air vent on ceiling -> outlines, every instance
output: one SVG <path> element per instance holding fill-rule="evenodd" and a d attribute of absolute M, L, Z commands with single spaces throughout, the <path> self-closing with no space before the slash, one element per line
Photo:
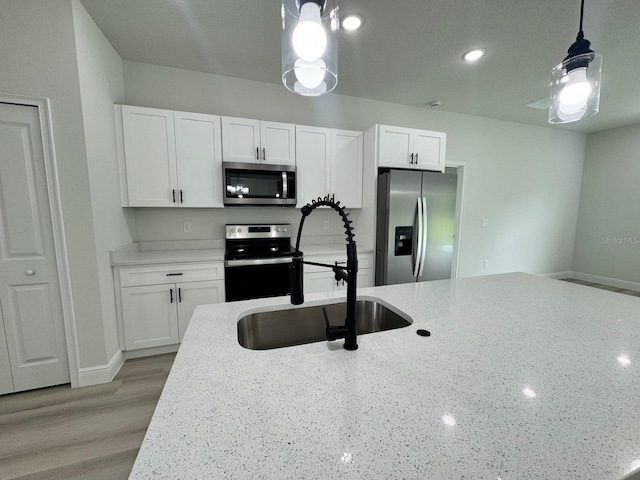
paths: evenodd
<path fill-rule="evenodd" d="M 537 100 L 531 102 L 524 105 L 524 106 L 537 109 L 544 110 L 548 109 L 550 105 L 550 97 L 547 96 Z"/>

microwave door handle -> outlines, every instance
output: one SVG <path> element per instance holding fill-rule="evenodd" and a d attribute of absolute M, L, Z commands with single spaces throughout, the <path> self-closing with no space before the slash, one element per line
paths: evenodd
<path fill-rule="evenodd" d="M 287 199 L 288 197 L 287 173 L 284 170 L 282 173 L 282 181 L 283 187 L 282 189 L 283 199 Z"/>
<path fill-rule="evenodd" d="M 417 197 L 417 202 L 418 231 L 417 248 L 417 252 L 415 256 L 415 262 L 413 274 L 415 279 L 418 275 L 421 263 L 422 255 L 422 237 L 423 231 L 422 221 L 423 223 L 422 204 L 421 197 Z"/>
<path fill-rule="evenodd" d="M 419 272 L 419 276 L 422 277 L 426 261 L 427 245 L 427 219 L 428 221 L 427 212 L 427 201 L 426 197 L 422 197 L 423 223 L 422 244 L 423 242 L 421 264 Z"/>

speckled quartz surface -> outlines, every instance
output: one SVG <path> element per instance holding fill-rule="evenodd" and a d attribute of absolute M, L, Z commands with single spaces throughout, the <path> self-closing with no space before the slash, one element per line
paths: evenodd
<path fill-rule="evenodd" d="M 145 242 L 141 249 L 136 243 L 126 245 L 110 252 L 111 266 L 132 266 L 177 263 L 208 262 L 223 261 L 225 252 L 224 247 L 224 241 L 201 241 Z M 339 255 L 346 256 L 346 248 L 344 242 L 313 244 L 308 240 L 303 240 L 300 249 L 306 255 Z M 373 249 L 369 247 L 358 247 L 358 253 L 373 253 Z"/>
<path fill-rule="evenodd" d="M 292 307 L 285 297 L 198 307 L 187 331 L 130 477 L 134 479 L 463 479 L 512 480 L 535 479 L 616 480 L 628 473 L 640 458 L 640 298 L 519 273 L 362 289 L 358 297 L 377 299 L 414 320 L 407 328 L 359 336 L 357 352 L 344 351 L 341 340 L 263 351 L 246 350 L 237 343 L 236 319 L 251 312 Z M 339 294 L 308 295 L 305 305 L 339 301 Z M 418 328 L 429 329 L 431 337 L 416 336 Z"/>

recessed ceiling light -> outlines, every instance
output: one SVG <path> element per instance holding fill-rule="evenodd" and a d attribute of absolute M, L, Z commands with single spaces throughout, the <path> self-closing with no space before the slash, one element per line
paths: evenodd
<path fill-rule="evenodd" d="M 486 53 L 486 49 L 474 49 L 470 51 L 469 51 L 462 56 L 463 60 L 467 62 L 472 63 L 478 60 L 483 57 Z"/>
<path fill-rule="evenodd" d="M 345 30 L 352 31 L 360 29 L 364 22 L 363 18 L 359 15 L 354 14 L 350 14 L 342 18 L 342 26 Z"/>

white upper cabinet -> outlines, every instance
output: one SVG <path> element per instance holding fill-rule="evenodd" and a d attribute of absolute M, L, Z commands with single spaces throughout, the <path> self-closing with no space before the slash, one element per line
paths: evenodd
<path fill-rule="evenodd" d="M 222 186 L 222 169 L 221 136 L 220 117 L 194 113 L 174 112 L 176 143 L 178 184 L 180 195 L 180 206 L 189 207 L 223 207 Z"/>
<path fill-rule="evenodd" d="M 298 179 L 298 206 L 300 207 L 314 199 L 330 194 L 346 208 L 362 208 L 362 200 L 363 136 L 362 132 L 303 126 L 296 126 L 296 151 Z"/>
<path fill-rule="evenodd" d="M 295 125 L 231 117 L 222 117 L 223 152 L 223 161 L 228 162 L 265 163 L 283 165 L 296 165 L 295 150 Z"/>
<path fill-rule="evenodd" d="M 336 199 L 340 201 L 342 206 L 350 208 L 362 208 L 363 149 L 363 132 L 331 129 L 331 165 L 330 169 L 331 189 Z"/>
<path fill-rule="evenodd" d="M 124 206 L 149 207 L 222 207 L 221 130 L 219 116 L 199 114 L 130 106 L 115 106 L 121 109 L 124 174 L 123 181 L 127 195 L 123 199 Z"/>
<path fill-rule="evenodd" d="M 297 187 L 298 208 L 319 197 L 323 197 L 331 192 L 330 181 L 330 165 L 331 153 L 330 149 L 331 135 L 330 129 L 317 127 L 298 126 L 296 128 Z"/>
<path fill-rule="evenodd" d="M 138 107 L 122 106 L 122 121 L 128 202 L 129 206 L 171 206 L 177 189 L 177 177 L 174 124 L 172 111 Z"/>
<path fill-rule="evenodd" d="M 446 141 L 446 133 L 398 127 L 379 125 L 378 130 L 379 153 L 378 158 L 378 166 L 394 168 L 410 168 L 422 170 L 444 171 L 445 165 Z"/>

